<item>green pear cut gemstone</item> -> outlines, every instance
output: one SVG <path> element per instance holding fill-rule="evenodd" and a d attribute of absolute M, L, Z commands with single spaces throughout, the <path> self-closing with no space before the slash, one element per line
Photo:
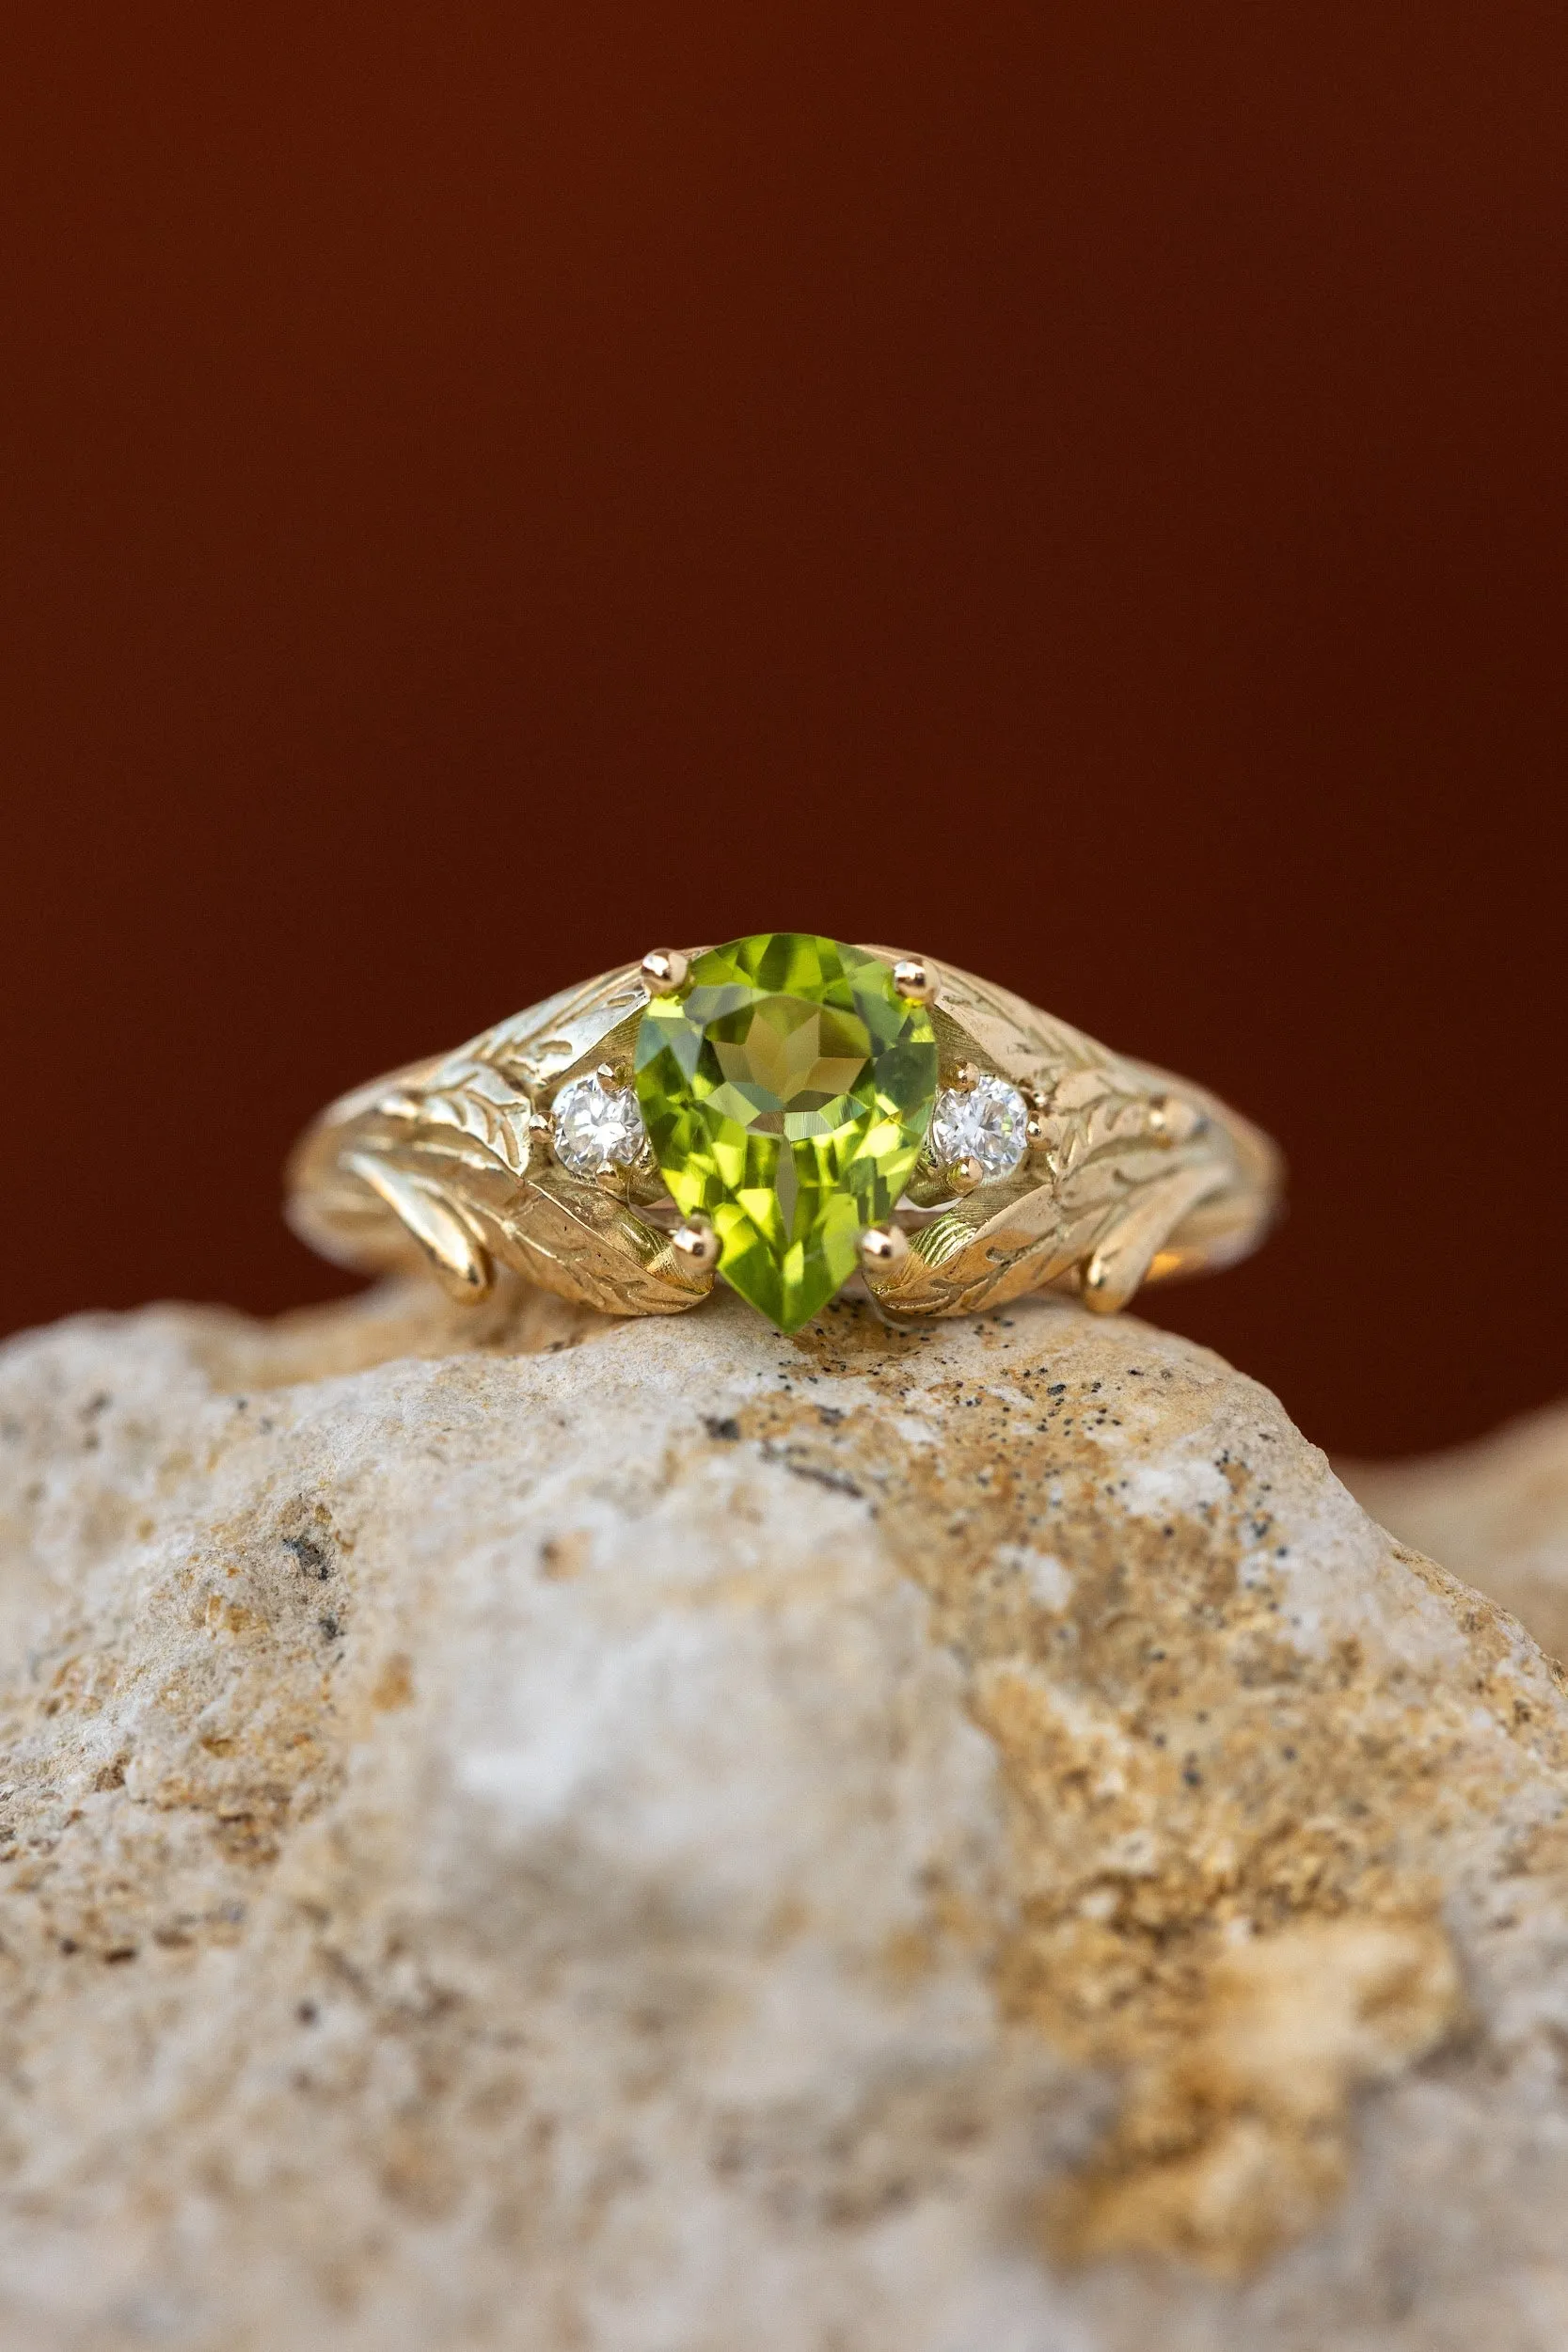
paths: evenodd
<path fill-rule="evenodd" d="M 920 1154 L 937 1088 L 938 1054 L 929 1009 L 898 997 L 890 963 L 860 948 L 814 935 L 766 932 L 695 956 L 683 990 L 653 997 L 640 1025 L 635 1052 L 636 1088 L 652 1149 L 667 1187 L 685 1215 L 709 1218 L 722 1246 L 719 1268 L 729 1283 L 784 1332 L 794 1331 L 823 1307 L 858 1266 L 861 1233 L 890 1217 Z"/>

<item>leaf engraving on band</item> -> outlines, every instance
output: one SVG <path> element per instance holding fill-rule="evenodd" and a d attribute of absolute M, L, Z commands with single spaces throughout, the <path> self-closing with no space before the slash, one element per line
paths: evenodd
<path fill-rule="evenodd" d="M 343 1097 L 301 1140 L 291 1162 L 289 1216 L 306 1240 L 334 1258 L 369 1268 L 425 1262 L 457 1296 L 478 1296 L 497 1266 L 613 1314 L 680 1313 L 709 1293 L 712 1274 L 692 1274 L 672 1249 L 656 1179 L 633 1178 L 626 1199 L 615 1199 L 561 1168 L 543 1143 L 541 1111 L 567 1080 L 624 1056 L 647 994 L 631 965 L 555 995 L 440 1057 Z M 993 984 L 945 965 L 936 1024 L 949 1062 L 974 1053 L 1037 1104 L 1031 1152 L 1015 1173 L 911 1224 L 909 1249 L 895 1264 L 863 1275 L 880 1312 L 895 1323 L 997 1306 L 1041 1286 L 1073 1287 L 1096 1307 L 1120 1306 L 1150 1274 L 1194 1270 L 1244 1254 L 1268 1224 L 1279 1185 L 1279 1155 L 1259 1132 L 1201 1089 L 1113 1051 Z"/>

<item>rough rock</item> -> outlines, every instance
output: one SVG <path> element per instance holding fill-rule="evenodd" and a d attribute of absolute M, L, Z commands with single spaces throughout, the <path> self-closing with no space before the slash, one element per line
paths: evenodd
<path fill-rule="evenodd" d="M 1408 1543 L 1435 1558 L 1519 1616 L 1546 1651 L 1560 1659 L 1568 1658 L 1568 1408 L 1560 1406 L 1528 1417 L 1478 1442 L 1433 1456 L 1387 1463 L 1346 1463 L 1340 1473 L 1372 1516 Z"/>
<path fill-rule="evenodd" d="M 267 1327 L 211 1310 L 75 1320 L 0 1351 L 0 2339 L 10 2352 L 191 2351 L 1082 2352 L 1557 2349 L 1568 2340 L 1568 1697 L 1520 1624 L 1373 1524 L 1267 1393 L 1184 1342 L 1054 1303 L 898 1336 L 846 1305 L 788 1343 L 731 1301 L 675 1321 L 610 1327 L 536 1295 L 463 1311 L 396 1291 Z"/>

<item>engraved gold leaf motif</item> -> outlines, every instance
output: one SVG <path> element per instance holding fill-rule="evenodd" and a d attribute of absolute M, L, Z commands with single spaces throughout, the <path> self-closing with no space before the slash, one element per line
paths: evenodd
<path fill-rule="evenodd" d="M 679 1313 L 709 1294 L 712 1272 L 691 1272 L 670 1245 L 673 1209 L 656 1175 L 640 1171 L 617 1199 L 557 1165 L 541 1132 L 557 1089 L 606 1061 L 629 1070 L 638 1024 L 649 1000 L 637 965 L 628 965 L 543 1001 L 445 1056 L 395 1073 L 332 1104 L 297 1145 L 288 1171 L 289 1216 L 302 1236 L 331 1258 L 370 1269 L 422 1263 L 460 1296 L 481 1296 L 499 1267 L 613 1314 Z M 908 1213 L 908 1251 L 863 1278 L 880 1312 L 897 1324 L 993 1307 L 1040 1286 L 1071 1287 L 1100 1308 L 1122 1306 L 1143 1280 L 1225 1264 L 1257 1245 L 1273 1216 L 1280 1182 L 1279 1154 L 1258 1130 L 1199 1088 L 1117 1054 L 992 983 L 944 966 L 934 1018 L 944 1085 L 965 1061 L 1018 1086 L 1037 1107 L 1032 1150 L 1015 1172 L 928 1211 L 916 1182 Z"/>

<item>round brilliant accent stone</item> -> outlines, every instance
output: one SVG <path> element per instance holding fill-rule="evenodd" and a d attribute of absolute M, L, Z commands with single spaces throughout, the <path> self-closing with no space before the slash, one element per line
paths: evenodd
<path fill-rule="evenodd" d="M 687 1217 L 706 1216 L 719 1237 L 723 1278 L 782 1330 L 791 1333 L 819 1311 L 858 1267 L 862 1233 L 888 1223 L 919 1156 L 936 1089 L 938 1055 L 929 1009 L 899 996 L 892 965 L 863 949 L 813 934 L 768 933 L 742 939 L 692 958 L 683 990 L 652 995 L 635 1047 L 636 1080 L 653 1152 L 666 1185 Z"/>
<path fill-rule="evenodd" d="M 630 1087 L 608 1087 L 595 1075 L 586 1075 L 562 1087 L 553 1104 L 551 1140 L 556 1158 L 570 1173 L 588 1180 L 634 1166 L 645 1152 L 646 1135 L 637 1095 Z"/>
<path fill-rule="evenodd" d="M 1019 1089 L 999 1077 L 988 1074 L 978 1077 L 972 1088 L 944 1089 L 937 1096 L 927 1137 L 927 1158 L 940 1172 L 969 1157 L 975 1159 L 987 1179 L 1010 1175 L 1022 1163 L 1028 1149 L 1028 1105 Z"/>

